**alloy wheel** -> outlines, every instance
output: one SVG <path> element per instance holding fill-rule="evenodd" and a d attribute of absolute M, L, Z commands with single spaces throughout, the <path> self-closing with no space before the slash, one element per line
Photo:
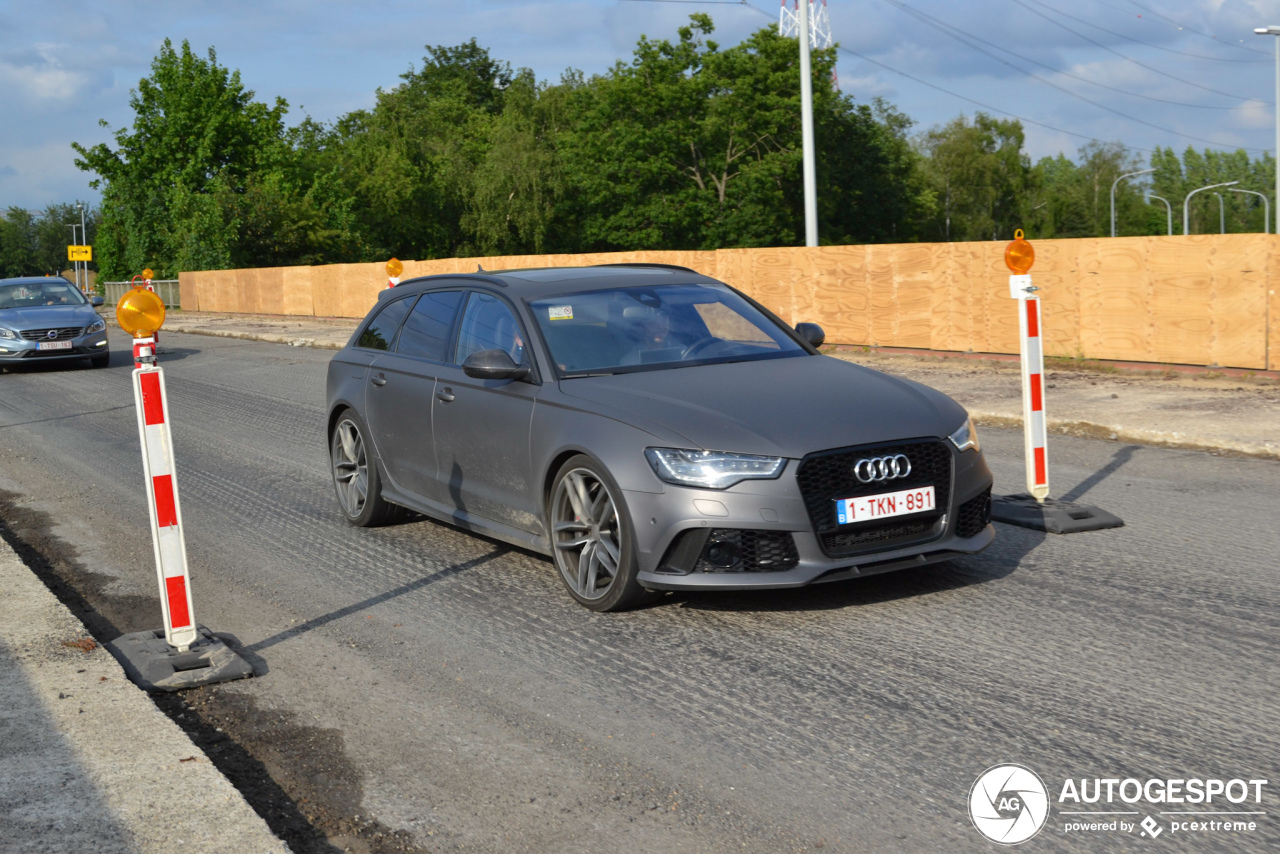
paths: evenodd
<path fill-rule="evenodd" d="M 334 431 L 331 454 L 333 463 L 333 474 L 337 495 L 345 513 L 353 519 L 359 516 L 364 508 L 368 493 L 368 469 L 365 445 L 358 426 L 350 420 L 342 420 Z"/>
<path fill-rule="evenodd" d="M 575 468 L 564 475 L 557 485 L 552 503 L 553 540 L 557 565 L 570 588 L 582 599 L 597 600 L 608 594 L 617 578 L 622 546 L 616 505 L 607 487 L 595 473 L 586 468 Z"/>

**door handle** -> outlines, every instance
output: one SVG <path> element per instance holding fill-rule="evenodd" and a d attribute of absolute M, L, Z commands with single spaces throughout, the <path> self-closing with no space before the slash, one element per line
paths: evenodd
<path fill-rule="evenodd" d="M 380 387 L 386 385 L 387 381 L 384 374 L 378 374 L 372 378 L 371 382 L 375 385 Z"/>
<path fill-rule="evenodd" d="M 443 402 L 451 402 L 455 400 L 455 396 L 451 389 L 451 388 L 446 387 L 436 392 L 436 397 Z"/>

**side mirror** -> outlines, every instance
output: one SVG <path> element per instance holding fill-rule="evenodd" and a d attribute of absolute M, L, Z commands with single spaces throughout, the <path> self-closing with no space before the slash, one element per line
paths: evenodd
<path fill-rule="evenodd" d="M 95 307 L 101 307 L 104 303 L 104 299 L 102 296 L 98 296 L 94 295 L 96 296 L 91 297 L 91 305 Z"/>
<path fill-rule="evenodd" d="M 822 328 L 817 323 L 803 322 L 796 325 L 795 330 L 798 335 L 816 349 L 822 346 L 825 340 L 825 334 Z"/>
<path fill-rule="evenodd" d="M 465 359 L 462 365 L 465 374 L 473 378 L 491 380 L 504 379 L 527 380 L 531 374 L 531 368 L 526 365 L 517 365 L 506 351 L 499 348 L 474 352 Z"/>

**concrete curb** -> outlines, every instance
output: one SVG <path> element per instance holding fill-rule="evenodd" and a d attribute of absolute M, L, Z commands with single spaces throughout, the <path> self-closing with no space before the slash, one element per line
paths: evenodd
<path fill-rule="evenodd" d="M 287 854 L 288 850 L 209 759 L 139 688 L 129 681 L 117 660 L 95 643 L 86 630 L 4 542 L 0 543 L 0 744 L 0 850 L 31 852 L 93 851 L 104 854 L 164 854 L 176 850 L 232 854 Z"/>
<path fill-rule="evenodd" d="M 1102 439 L 1161 447 L 1229 454 L 1267 459 L 1280 460 L 1280 442 L 1252 443 L 1205 437 L 1173 431 L 1162 431 L 1137 427 L 1049 417 L 1047 421 L 1048 431 L 1053 434 Z M 1022 416 L 990 410 L 973 409 L 969 412 L 977 425 L 1022 430 L 1023 422 Z"/>

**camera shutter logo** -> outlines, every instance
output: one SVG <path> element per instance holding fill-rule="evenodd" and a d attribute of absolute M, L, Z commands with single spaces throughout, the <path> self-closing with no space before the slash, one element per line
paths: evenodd
<path fill-rule="evenodd" d="M 989 840 L 1006 845 L 1019 844 L 1032 838 L 1043 828 L 1049 813 L 1049 797 L 1043 782 L 1033 771 L 1021 765 L 1005 764 L 992 767 L 978 777 L 970 791 L 968 805 L 971 820 L 977 830 Z"/>
<path fill-rule="evenodd" d="M 867 484 L 874 482 L 883 482 L 889 480 L 908 476 L 911 471 L 911 462 L 904 453 L 891 456 L 859 459 L 853 466 L 853 473 L 860 482 Z"/>

